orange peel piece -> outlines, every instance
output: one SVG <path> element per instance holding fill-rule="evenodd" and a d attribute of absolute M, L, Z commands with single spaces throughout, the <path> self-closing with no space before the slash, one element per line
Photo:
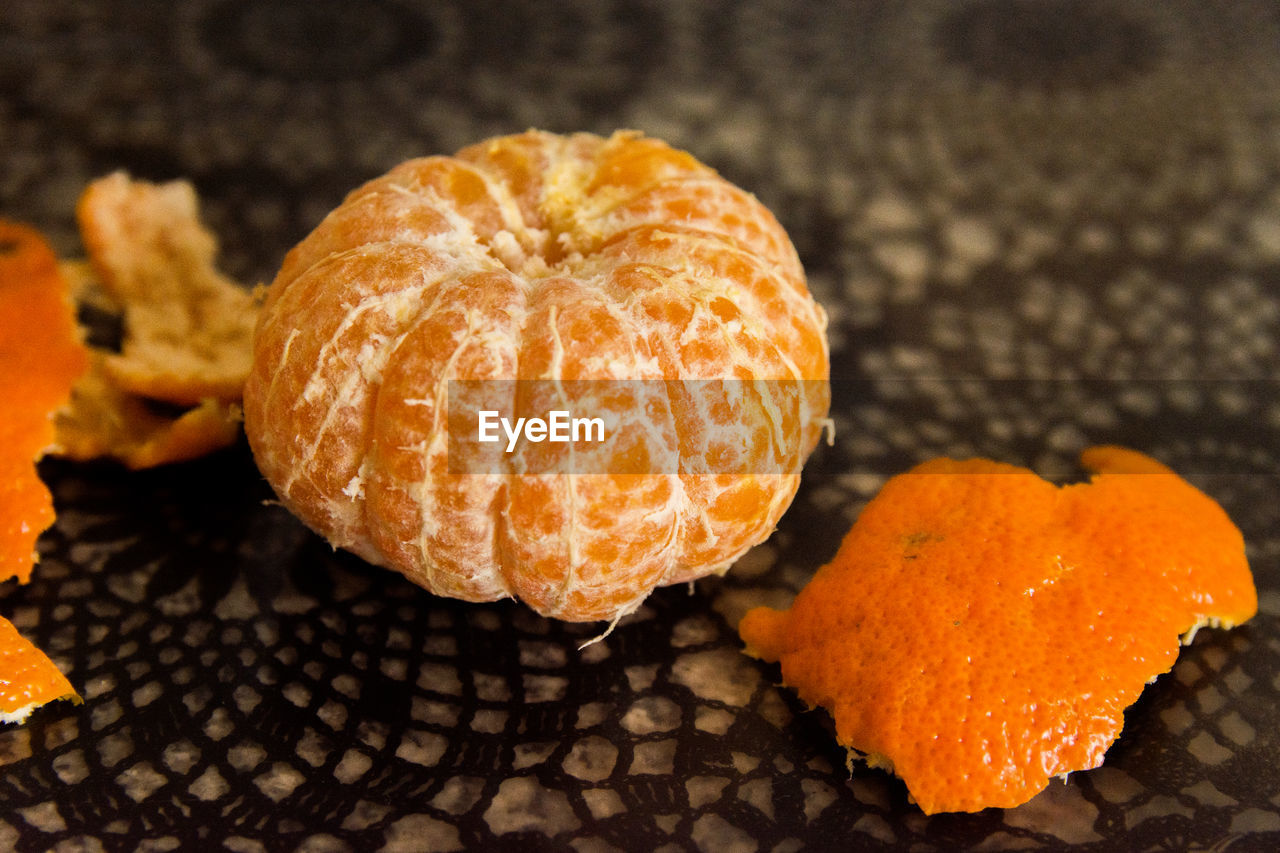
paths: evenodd
<path fill-rule="evenodd" d="M 37 559 L 35 546 L 38 536 L 54 522 L 52 496 L 40 478 L 34 463 L 55 444 L 53 414 L 67 403 L 73 382 L 86 370 L 86 352 L 78 334 L 65 278 L 61 275 L 54 252 L 36 229 L 0 220 L 0 395 L 5 413 L 0 419 L 0 506 L 4 515 L 0 527 L 0 580 L 16 577 L 25 584 Z"/>
<path fill-rule="evenodd" d="M 105 355 L 93 351 L 90 370 L 73 389 L 70 406 L 56 415 L 58 455 L 80 461 L 102 458 L 112 458 L 135 470 L 197 458 L 234 443 L 240 434 L 241 420 L 238 406 L 210 398 L 190 409 L 174 414 L 159 410 L 155 404 L 140 396 L 128 393 L 116 386 L 103 366 Z"/>
<path fill-rule="evenodd" d="M 232 444 L 240 434 L 240 399 L 251 360 L 251 339 L 259 308 L 255 296 L 215 269 L 216 240 L 199 220 L 196 193 L 187 181 L 153 184 L 117 172 L 92 182 L 82 195 L 76 210 L 90 262 L 63 262 L 64 272 L 75 288 L 77 300 L 104 313 L 121 315 L 124 337 L 120 354 L 93 349 L 89 370 L 75 386 L 70 405 L 56 419 L 58 454 L 77 461 L 110 457 L 135 470 L 195 458 Z"/>
<path fill-rule="evenodd" d="M 38 707 L 59 699 L 71 699 L 79 704 L 80 698 L 66 678 L 46 655 L 20 634 L 8 620 L 0 616 L 0 723 L 21 723 Z"/>
<path fill-rule="evenodd" d="M 1089 482 L 1057 487 L 1023 468 L 985 460 L 933 460 L 891 479 L 863 511 L 832 562 L 820 570 L 785 612 L 761 607 L 748 612 L 738 627 L 750 655 L 781 663 L 782 679 L 807 702 L 832 711 L 838 743 L 899 775 L 924 813 L 1021 805 L 1045 787 L 1051 777 L 1098 766 L 1122 729 L 1124 712 L 1148 683 L 1171 668 L 1180 647 L 1201 625 L 1232 627 L 1255 615 L 1258 599 L 1239 531 L 1218 504 L 1160 463 L 1135 451 L 1109 446 L 1087 450 L 1081 460 L 1095 474 Z"/>
<path fill-rule="evenodd" d="M 76 205 L 81 234 L 94 269 L 106 292 L 123 306 L 125 334 L 121 352 L 106 359 L 103 367 L 117 386 L 135 395 L 193 407 L 210 398 L 228 402 L 239 400 L 252 363 L 251 339 L 259 308 L 253 294 L 219 272 L 214 265 L 217 239 L 199 220 L 197 193 L 186 180 L 154 184 L 117 172 L 90 183 Z"/>

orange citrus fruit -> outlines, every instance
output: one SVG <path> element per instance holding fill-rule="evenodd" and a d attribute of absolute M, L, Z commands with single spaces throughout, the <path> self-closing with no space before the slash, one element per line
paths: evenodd
<path fill-rule="evenodd" d="M 79 698 L 66 678 L 46 655 L 24 638 L 8 620 L 0 616 L 0 723 L 23 722 L 34 709 L 57 699 L 71 699 L 78 702 Z"/>
<path fill-rule="evenodd" d="M 900 776 L 925 813 L 1015 806 L 1032 798 L 1054 776 L 1098 766 L 1122 727 L 1124 710 L 1150 681 L 1171 668 L 1180 645 L 1202 625 L 1231 627 L 1256 613 L 1257 598 L 1240 533 L 1216 502 L 1156 461 L 1131 450 L 1101 446 L 1083 454 L 1092 481 L 1059 488 L 1025 469 L 986 460 L 933 460 L 889 480 L 861 514 L 831 563 L 820 570 L 785 612 L 761 607 L 749 611 L 738 628 L 750 655 L 781 663 L 782 679 L 810 704 L 831 710 L 839 743 Z"/>
<path fill-rule="evenodd" d="M 476 601 L 516 596 L 541 613 L 568 620 L 612 619 L 635 608 L 654 587 L 723 571 L 748 548 L 768 536 L 795 493 L 800 464 L 816 442 L 829 401 L 825 316 L 808 292 L 803 270 L 787 234 L 762 203 L 686 153 L 635 133 L 557 135 L 532 131 L 478 143 L 453 156 L 413 159 L 356 190 L 287 256 L 266 297 L 245 395 L 246 429 L 256 460 L 285 505 L 334 544 L 398 571 L 435 593 Z M 617 386 L 601 404 L 620 426 L 604 472 L 533 474 L 514 469 L 460 472 L 449 465 L 449 380 L 642 380 L 645 385 Z M 795 381 L 800 405 L 774 412 L 768 400 L 743 401 L 671 380 Z M 728 471 L 713 464 L 726 455 L 795 461 L 795 465 Z M 736 446 L 715 440 L 718 428 L 746 420 L 754 431 Z M 548 395 L 521 397 L 511 382 L 506 403 L 533 415 Z M 659 471 L 650 462 L 674 447 L 690 465 Z"/>
<path fill-rule="evenodd" d="M 16 577 L 26 583 L 36 558 L 35 540 L 54 520 L 52 497 L 36 472 L 35 462 L 55 444 L 53 414 L 67 403 L 73 383 L 85 371 L 87 354 L 80 340 L 65 279 L 60 273 L 54 252 L 38 232 L 26 226 L 0 221 L 0 395 L 5 413 L 0 419 L 0 545 L 0 580 Z"/>

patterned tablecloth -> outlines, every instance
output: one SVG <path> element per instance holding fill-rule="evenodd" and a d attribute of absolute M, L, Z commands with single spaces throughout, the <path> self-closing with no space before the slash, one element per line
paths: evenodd
<path fill-rule="evenodd" d="M 246 282 L 268 280 L 282 256 L 349 189 L 403 159 L 534 126 L 557 131 L 638 128 L 688 149 L 769 204 L 790 232 L 830 318 L 837 445 L 820 448 L 780 529 L 722 579 L 661 591 L 601 643 L 578 649 L 600 626 L 550 623 L 511 603 L 472 606 L 440 599 L 326 546 L 275 505 L 243 445 L 204 460 L 133 475 L 107 465 L 43 464 L 61 511 L 31 585 L 0 589 L 0 611 L 56 658 L 86 701 L 43 708 L 25 726 L 0 728 L 0 847 L 22 850 L 444 850 L 457 848 L 711 850 L 1038 848 L 1263 850 L 1280 848 L 1280 46 L 1280 8 L 1269 2 L 1104 0 L 844 2 L 563 0 L 556 2 L 201 0 L 171 4 L 46 0 L 5 4 L 0 14 L 0 213 L 43 227 L 65 255 L 79 253 L 72 206 L 89 179 L 121 167 L 148 179 L 188 177 L 199 187 L 228 271 Z M 846 765 L 824 718 L 774 686 L 778 671 L 741 656 L 733 626 L 748 604 L 785 601 L 833 553 L 841 533 L 886 477 L 927 456 L 983 454 L 1071 478 L 1082 446 L 1114 440 L 1159 456 L 1218 499 L 1243 528 L 1263 603 L 1256 619 L 1238 631 L 1204 631 L 1131 710 L 1103 769 L 1073 775 L 1019 809 L 925 818 L 888 774 Z"/>

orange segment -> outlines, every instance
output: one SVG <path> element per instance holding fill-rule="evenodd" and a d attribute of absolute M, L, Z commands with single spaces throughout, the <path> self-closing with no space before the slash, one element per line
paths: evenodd
<path fill-rule="evenodd" d="M 1032 798 L 1053 776 L 1098 766 L 1122 728 L 1124 712 L 1150 680 L 1172 668 L 1180 643 L 1204 624 L 1229 627 L 1251 618 L 1258 604 L 1241 534 L 1215 502 L 1155 460 L 1123 448 L 1102 447 L 1084 453 L 1085 465 L 1097 473 L 1090 482 L 1058 488 L 1025 469 L 986 460 L 932 460 L 890 480 L 863 512 L 831 563 L 820 570 L 787 612 L 757 607 L 738 626 L 749 653 L 781 664 L 783 680 L 807 702 L 832 711 L 839 743 L 901 776 L 915 800 L 926 813 L 1015 806 Z"/>
<path fill-rule="evenodd" d="M 26 226 L 0 221 L 0 394 L 5 414 L 0 420 L 0 554 L 0 580 L 16 577 L 26 583 L 36 558 L 35 539 L 54 521 L 51 493 L 40 480 L 34 464 L 54 443 L 53 413 L 67 402 L 72 384 L 86 367 L 86 352 L 80 342 L 68 295 L 68 285 L 59 271 L 55 255 L 39 233 Z"/>
<path fill-rule="evenodd" d="M 0 616 L 0 723 L 23 722 L 34 709 L 57 699 L 72 699 L 78 702 L 79 698 L 69 682 L 46 655 L 24 638 L 8 620 Z"/>

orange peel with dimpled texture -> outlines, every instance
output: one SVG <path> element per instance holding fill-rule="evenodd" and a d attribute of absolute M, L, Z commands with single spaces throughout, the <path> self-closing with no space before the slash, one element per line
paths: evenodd
<path fill-rule="evenodd" d="M 47 656 L 19 633 L 7 619 L 0 617 L 0 723 L 22 723 L 35 709 L 58 699 L 71 699 L 78 704 L 81 700 L 67 679 Z"/>
<path fill-rule="evenodd" d="M 37 557 L 36 540 L 55 520 L 52 496 L 38 475 L 35 462 L 52 448 L 55 438 L 53 414 L 67 403 L 73 382 L 86 370 L 87 357 L 75 323 L 67 280 L 62 276 L 52 249 L 38 232 L 24 225 L 0 221 L 0 397 L 4 402 L 4 415 L 0 420 L 0 506 L 4 514 L 0 524 L 0 579 L 27 582 Z M 21 722 L 38 706 L 60 698 L 78 699 L 73 688 L 48 657 L 18 633 L 9 621 L 0 617 L 0 723 Z"/>
<path fill-rule="evenodd" d="M 53 251 L 38 231 L 23 225 L 0 221 L 0 395 L 5 411 L 0 419 L 0 502 L 5 516 L 0 524 L 0 580 L 16 577 L 23 583 L 30 579 L 37 537 L 54 522 L 52 496 L 39 477 L 35 463 L 55 445 L 54 414 L 68 403 L 72 386 L 87 368 L 87 354 L 76 325 L 67 281 L 60 271 Z"/>
<path fill-rule="evenodd" d="M 1017 806 L 1044 788 L 1051 777 L 1098 766 L 1122 729 L 1124 711 L 1150 682 L 1172 667 L 1180 646 L 1201 626 L 1231 627 L 1248 620 L 1257 610 L 1257 597 L 1240 532 L 1217 503 L 1160 463 L 1135 451 L 1110 446 L 1090 449 L 1082 457 L 1092 481 L 1059 488 L 1026 469 L 986 460 L 932 460 L 890 480 L 861 513 L 832 562 L 820 570 L 784 612 L 761 606 L 748 612 L 738 627 L 750 655 L 781 663 L 782 679 L 808 703 L 832 711 L 838 743 L 897 774 L 925 813 Z"/>

